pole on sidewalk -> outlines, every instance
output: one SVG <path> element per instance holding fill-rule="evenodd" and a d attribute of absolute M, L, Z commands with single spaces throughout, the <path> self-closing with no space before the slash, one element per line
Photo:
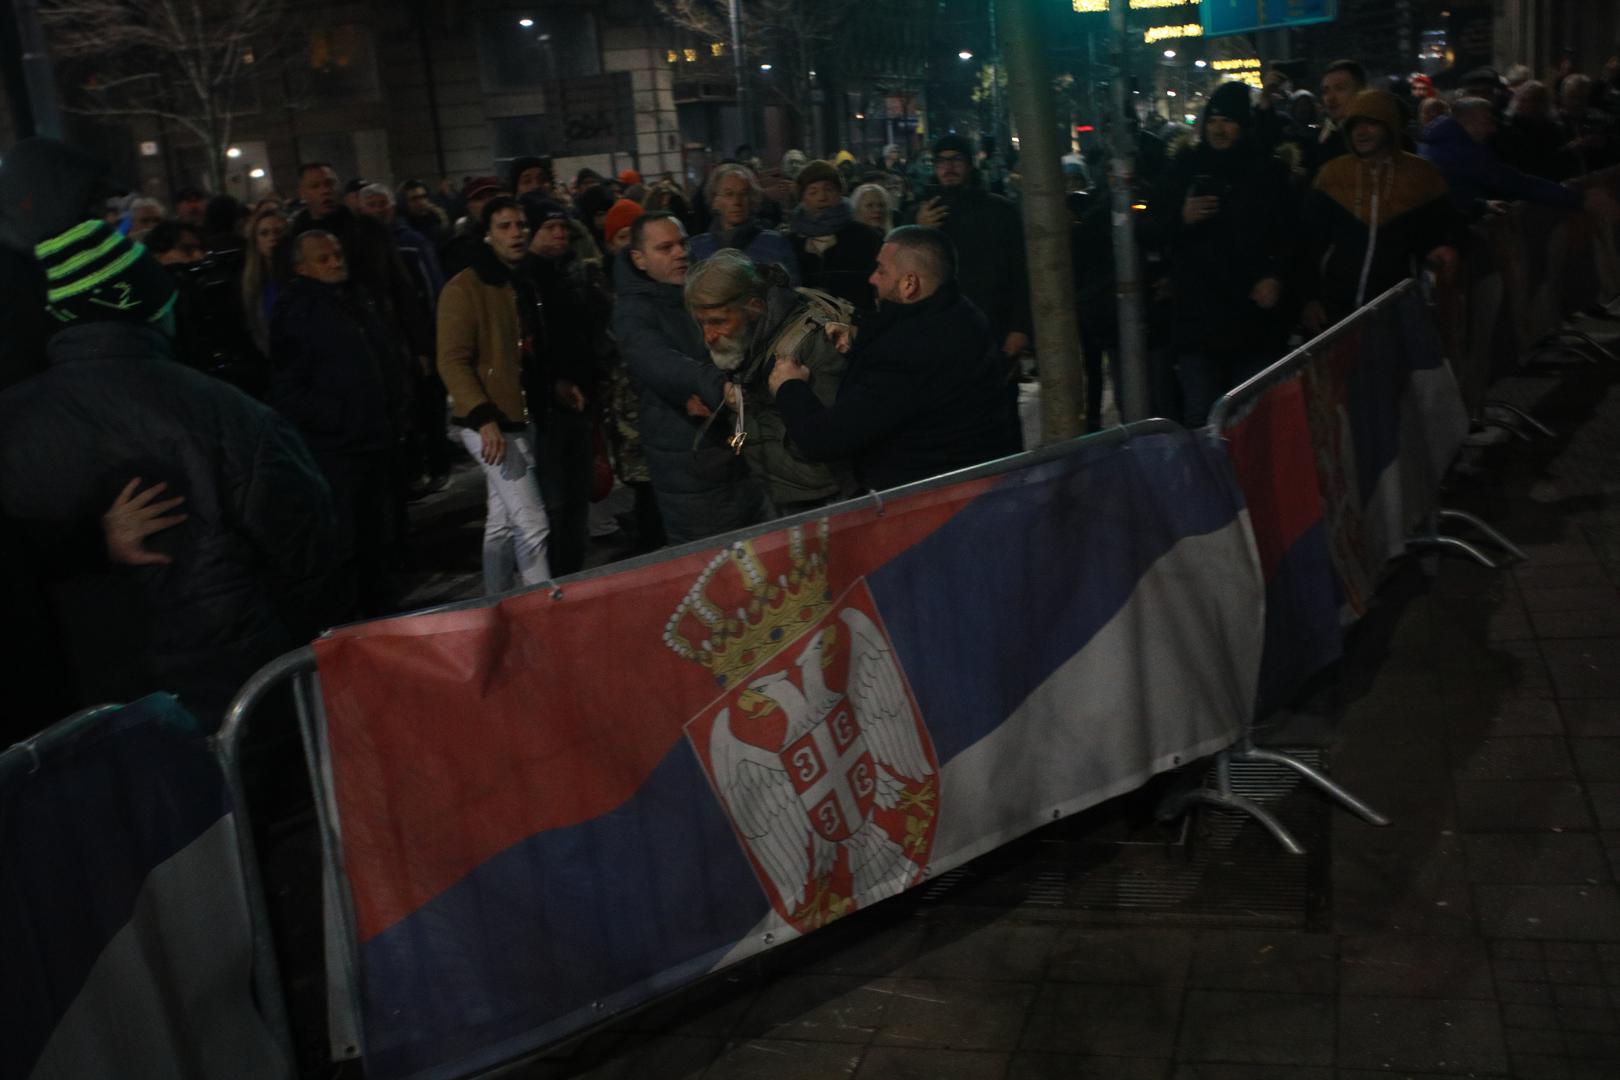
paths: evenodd
<path fill-rule="evenodd" d="M 1049 67 L 1034 0 L 994 0 L 1001 9 L 1001 45 L 1008 73 L 1009 93 L 1019 134 L 1024 236 L 1042 396 L 1042 443 L 1048 445 L 1081 435 L 1085 395 L 1085 371 L 1078 330 L 1070 246 L 1071 221 L 1066 207 L 1059 142 Z"/>
<path fill-rule="evenodd" d="M 1127 0 L 1112 0 L 1109 5 L 1113 67 L 1112 83 L 1114 114 L 1110 130 L 1110 195 L 1118 319 L 1119 355 L 1115 358 L 1124 388 L 1123 419 L 1128 422 L 1151 416 L 1144 322 L 1143 288 L 1132 207 L 1135 181 L 1134 132 L 1127 121 L 1128 109 L 1135 109 L 1128 90 L 1126 14 Z"/>
<path fill-rule="evenodd" d="M 14 128 L 19 139 L 37 135 L 61 138 L 63 133 L 52 67 L 34 0 L 0 0 L 0 67 L 3 71 L 5 93 L 12 113 Z"/>
<path fill-rule="evenodd" d="M 745 43 L 741 0 L 729 0 L 729 16 L 736 99 L 738 108 L 742 142 L 754 147 L 757 153 L 760 149 L 755 142 L 747 52 Z"/>

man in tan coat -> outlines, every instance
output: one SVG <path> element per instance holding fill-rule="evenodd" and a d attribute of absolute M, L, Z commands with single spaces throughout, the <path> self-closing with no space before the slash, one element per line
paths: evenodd
<path fill-rule="evenodd" d="M 497 594 L 518 586 L 534 586 L 551 578 L 547 554 L 550 526 L 540 492 L 526 386 L 538 368 L 537 344 L 541 333 L 539 298 L 531 281 L 518 270 L 527 252 L 530 236 L 524 212 L 515 200 L 504 196 L 492 200 L 483 208 L 484 245 L 467 268 L 448 281 L 440 298 L 437 344 L 437 367 L 452 400 L 452 417 L 468 450 L 483 467 L 488 498 L 483 554 L 486 593 Z"/>

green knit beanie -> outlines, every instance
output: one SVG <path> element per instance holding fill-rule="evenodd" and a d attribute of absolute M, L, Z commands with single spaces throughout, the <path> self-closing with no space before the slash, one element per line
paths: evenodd
<path fill-rule="evenodd" d="M 146 324 L 158 322 L 173 308 L 178 294 L 170 274 L 138 243 L 134 243 L 100 220 L 88 220 L 35 245 L 35 255 L 46 277 L 48 312 L 63 323 L 116 320 Z"/>

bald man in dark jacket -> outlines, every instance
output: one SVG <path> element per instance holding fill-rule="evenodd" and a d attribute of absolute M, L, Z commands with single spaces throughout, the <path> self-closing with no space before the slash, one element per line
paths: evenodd
<path fill-rule="evenodd" d="M 850 350 L 850 361 L 833 406 L 824 406 L 809 387 L 808 370 L 791 357 L 779 358 L 769 380 L 790 438 L 807 459 L 818 461 L 850 459 L 863 486 L 880 491 L 1019 452 L 1021 444 L 1005 361 L 998 356 L 985 316 L 961 293 L 955 281 L 955 254 L 948 238 L 937 230 L 911 226 L 896 230 L 882 247 L 872 281 L 881 304 L 877 315 L 863 323 Z"/>

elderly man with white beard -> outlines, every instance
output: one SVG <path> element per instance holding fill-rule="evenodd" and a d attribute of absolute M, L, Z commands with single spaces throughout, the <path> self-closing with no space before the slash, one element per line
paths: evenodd
<path fill-rule="evenodd" d="M 850 304 L 817 290 L 789 288 L 786 275 L 777 265 L 760 267 L 738 250 L 721 250 L 689 271 L 684 284 L 684 302 L 702 331 L 713 362 L 728 374 L 727 400 L 736 439 L 751 471 L 765 485 L 776 513 L 784 516 L 818 507 L 853 493 L 850 471 L 841 463 L 819 463 L 806 460 L 789 441 L 766 382 L 777 356 L 791 356 L 808 369 L 811 388 L 826 405 L 833 403 L 846 361 L 823 329 L 850 322 Z"/>

